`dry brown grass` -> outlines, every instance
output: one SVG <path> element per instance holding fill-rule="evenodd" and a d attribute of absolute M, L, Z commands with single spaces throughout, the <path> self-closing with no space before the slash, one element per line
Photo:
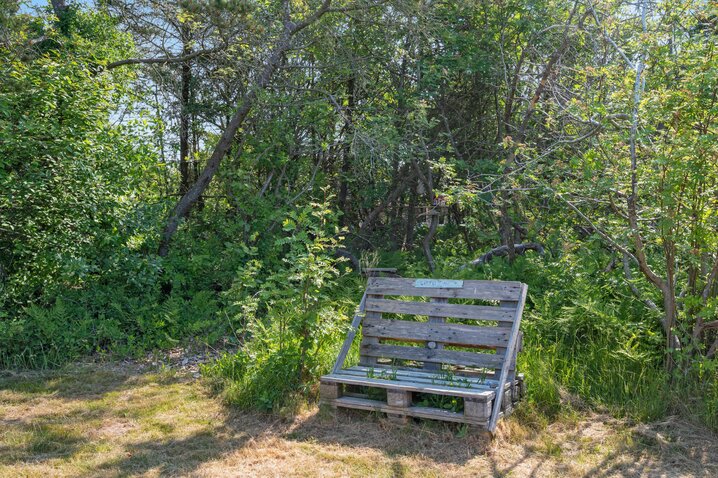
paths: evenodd
<path fill-rule="evenodd" d="M 11 375 L 0 379 L 0 476 L 85 476 L 195 476 L 200 477 L 233 476 L 289 477 L 342 476 L 392 477 L 411 476 L 512 476 L 517 477 L 718 476 L 718 443 L 715 436 L 701 428 L 676 419 L 649 425 L 629 426 L 624 422 L 589 412 L 568 414 L 550 425 L 541 426 L 527 411 L 519 412 L 501 425 L 497 439 L 490 443 L 451 425 L 425 422 L 399 427 L 371 414 L 343 412 L 333 413 L 312 408 L 291 419 L 257 413 L 240 412 L 226 407 L 190 376 L 170 373 L 140 373 L 110 366 L 86 365 L 57 372 Z"/>

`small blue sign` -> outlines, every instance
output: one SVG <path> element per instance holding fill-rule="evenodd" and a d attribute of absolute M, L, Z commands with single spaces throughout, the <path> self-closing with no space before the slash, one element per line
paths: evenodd
<path fill-rule="evenodd" d="M 421 288 L 463 288 L 463 280 L 432 279 L 416 279 L 414 283 L 414 287 Z"/>

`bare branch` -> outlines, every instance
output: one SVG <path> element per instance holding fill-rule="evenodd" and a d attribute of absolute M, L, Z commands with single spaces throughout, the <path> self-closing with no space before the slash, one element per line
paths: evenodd
<path fill-rule="evenodd" d="M 657 306 L 652 300 L 642 297 L 641 293 L 633 282 L 633 278 L 631 270 L 630 271 L 629 257 L 625 255 L 622 255 L 623 267 L 624 275 L 629 286 L 634 295 L 640 300 L 648 307 L 653 310 L 658 310 Z"/>
<path fill-rule="evenodd" d="M 127 65 L 142 64 L 163 64 L 180 63 L 202 56 L 217 52 L 226 48 L 226 45 L 222 45 L 211 49 L 197 51 L 189 54 L 176 57 L 146 58 L 134 58 L 121 60 L 110 63 L 104 68 L 108 70 Z"/>

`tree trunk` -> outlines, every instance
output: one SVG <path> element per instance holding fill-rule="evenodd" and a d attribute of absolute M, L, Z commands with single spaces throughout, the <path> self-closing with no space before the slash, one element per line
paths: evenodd
<path fill-rule="evenodd" d="M 181 83 L 180 106 L 180 129 L 179 133 L 180 151 L 179 163 L 180 179 L 179 194 L 184 195 L 189 190 L 190 182 L 190 169 L 189 165 L 190 147 L 189 134 L 190 136 L 190 114 L 189 109 L 190 95 L 191 69 L 190 60 L 183 60 L 181 67 Z M 183 56 L 189 55 L 191 51 L 189 28 L 186 23 L 181 25 L 181 37 L 183 45 Z"/>
<path fill-rule="evenodd" d="M 338 201 L 339 210 L 343 213 L 338 221 L 340 222 L 340 228 L 346 225 L 348 189 L 348 180 L 351 169 L 351 146 L 350 142 L 353 131 L 353 112 L 355 105 L 355 82 L 353 74 L 347 82 L 347 86 L 348 104 L 345 112 L 344 139 L 344 143 L 342 151 L 342 163 L 340 175 L 340 183 Z"/>
<path fill-rule="evenodd" d="M 162 234 L 158 251 L 158 256 L 165 257 L 169 252 L 169 246 L 182 218 L 186 216 L 192 207 L 208 186 L 216 173 L 222 160 L 230 149 L 237 131 L 244 122 L 255 103 L 259 91 L 267 87 L 273 75 L 279 66 L 286 51 L 291 48 L 294 35 L 318 20 L 328 11 L 332 0 L 325 0 L 319 8 L 299 23 L 292 22 L 289 17 L 289 2 L 285 2 L 286 13 L 284 23 L 284 30 L 268 59 L 261 73 L 255 83 L 251 85 L 241 99 L 239 105 L 222 134 L 204 169 L 196 181 L 180 199 L 168 218 Z"/>
<path fill-rule="evenodd" d="M 513 224 L 511 216 L 511 208 L 513 201 L 513 195 L 510 177 L 514 170 L 517 148 L 525 140 L 527 128 L 541 96 L 545 90 L 554 67 L 568 47 L 570 37 L 570 27 L 580 3 L 576 1 L 564 26 L 562 42 L 551 55 L 543 69 L 537 87 L 532 96 L 519 124 L 514 137 L 507 137 L 510 141 L 509 150 L 503 170 L 503 190 L 499 193 L 500 209 L 500 233 L 502 244 L 508 248 L 508 261 L 513 262 L 517 253 L 514 248 Z M 507 102 L 504 118 L 504 123 L 508 133 L 513 107 L 513 99 L 516 92 L 516 86 L 521 65 L 523 61 L 523 51 L 514 74 Z M 589 14 L 590 10 L 585 12 L 579 23 Z"/>
<path fill-rule="evenodd" d="M 389 205 L 398 199 L 412 181 L 413 176 L 409 171 L 409 165 L 404 165 L 396 174 L 397 181 L 395 187 L 384 202 L 383 202 L 371 211 L 364 220 L 359 231 L 360 235 L 362 235 L 369 231 L 380 215 Z"/>

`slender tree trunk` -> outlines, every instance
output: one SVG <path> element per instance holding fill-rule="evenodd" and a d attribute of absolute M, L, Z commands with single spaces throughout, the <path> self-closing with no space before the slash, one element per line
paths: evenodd
<path fill-rule="evenodd" d="M 186 194 L 189 189 L 191 180 L 190 175 L 189 159 L 190 153 L 190 114 L 189 110 L 190 96 L 190 85 L 192 76 L 191 69 L 190 60 L 183 60 L 181 67 L 181 83 L 180 106 L 180 130 L 179 134 L 180 150 L 179 164 L 180 176 L 180 182 L 179 193 L 182 195 Z M 191 54 L 190 33 L 187 23 L 181 25 L 181 38 L 183 45 L 183 50 L 182 55 L 185 56 Z"/>
<path fill-rule="evenodd" d="M 340 175 L 340 183 L 338 201 L 339 210 L 343 213 L 340 218 L 340 226 L 346 226 L 348 189 L 348 180 L 351 169 L 351 146 L 350 142 L 353 134 L 353 113 L 355 105 L 355 82 L 353 74 L 347 82 L 347 88 L 348 102 L 345 114 L 345 120 L 344 131 L 345 137 L 342 152 L 342 163 Z"/>
<path fill-rule="evenodd" d="M 519 124 L 518 128 L 510 143 L 508 152 L 503 170 L 504 188 L 499 194 L 500 224 L 500 233 L 502 244 L 508 248 L 508 261 L 512 263 L 516 255 L 514 245 L 513 222 L 511 216 L 511 207 L 514 201 L 510 178 L 514 171 L 518 145 L 525 140 L 527 128 L 535 110 L 538 102 L 545 90 L 554 67 L 568 47 L 570 36 L 570 28 L 580 3 L 576 1 L 564 26 L 562 42 L 551 55 L 543 69 L 538 85 L 532 96 Z M 510 120 L 513 109 L 513 102 L 521 66 L 524 57 L 523 51 L 514 74 L 508 98 L 504 118 L 504 122 L 508 132 Z M 589 13 L 587 10 L 579 20 L 579 25 Z"/>
<path fill-rule="evenodd" d="M 238 106 L 216 145 L 204 169 L 196 181 L 180 199 L 168 218 L 162 234 L 157 254 L 162 257 L 167 256 L 172 238 L 177 230 L 181 221 L 206 189 L 219 168 L 220 164 L 232 145 L 237 132 L 249 114 L 257 99 L 258 92 L 268 86 L 273 75 L 281 63 L 283 56 L 292 46 L 292 39 L 295 34 L 317 21 L 329 10 L 331 0 L 325 0 L 320 7 L 302 21 L 297 23 L 291 21 L 289 13 L 290 4 L 286 0 L 285 7 L 284 31 L 272 51 L 263 69 L 256 80 L 242 97 Z"/>
<path fill-rule="evenodd" d="M 384 202 L 383 202 L 373 209 L 366 217 L 362 223 L 358 234 L 363 235 L 370 230 L 381 214 L 388 206 L 398 199 L 412 181 L 413 177 L 409 169 L 410 165 L 404 165 L 396 174 L 396 183 L 394 188 Z"/>

